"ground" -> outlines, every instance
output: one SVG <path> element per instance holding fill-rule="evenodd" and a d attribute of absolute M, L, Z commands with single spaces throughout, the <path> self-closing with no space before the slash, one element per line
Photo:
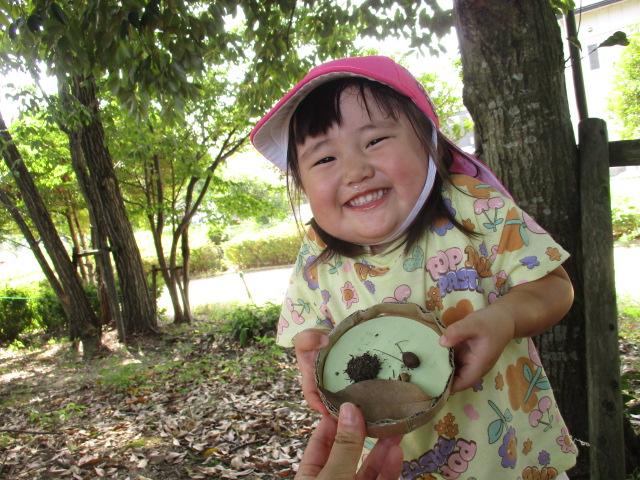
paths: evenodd
<path fill-rule="evenodd" d="M 292 478 L 313 427 L 319 416 L 307 408 L 302 399 L 297 370 L 290 351 L 279 350 L 267 341 L 244 348 L 218 333 L 218 329 L 200 322 L 188 328 L 175 329 L 165 325 L 163 336 L 124 348 L 117 343 L 115 332 L 106 330 L 103 340 L 111 352 L 89 364 L 82 363 L 80 353 L 70 349 L 70 343 L 47 343 L 39 338 L 38 348 L 14 350 L 0 348 L 0 479 L 91 479 L 139 480 Z M 261 299 L 259 293 L 273 298 L 286 282 L 287 270 L 247 273 L 243 278 L 236 274 L 200 281 L 203 294 L 195 296 L 209 302 L 215 294 L 229 300 Z M 623 374 L 630 380 L 629 390 L 637 399 L 640 395 L 640 337 L 637 326 L 637 313 L 620 319 L 621 333 L 620 348 Z M 637 266 L 640 261 L 640 247 L 616 249 L 616 282 L 620 295 L 637 296 Z M 640 433 L 640 402 L 635 402 L 628 413 L 631 425 Z M 241 283 L 231 288 L 233 281 Z"/>
<path fill-rule="evenodd" d="M 0 362 L 0 478 L 61 479 L 111 479 L 152 480 L 206 478 L 292 478 L 317 415 L 303 405 L 298 376 L 289 353 L 263 343 L 243 349 L 224 338 L 209 334 L 202 336 L 194 329 L 187 334 L 163 336 L 139 349 L 124 349 L 116 344 L 114 332 L 105 334 L 105 343 L 111 346 L 111 354 L 89 365 L 80 363 L 76 354 L 60 353 L 70 345 L 57 345 L 29 353 L 3 352 Z"/>

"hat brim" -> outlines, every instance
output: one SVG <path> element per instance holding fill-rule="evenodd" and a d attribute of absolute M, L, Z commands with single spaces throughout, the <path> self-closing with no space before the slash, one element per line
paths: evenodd
<path fill-rule="evenodd" d="M 264 116 L 251 133 L 251 140 L 256 149 L 266 158 L 280 169 L 287 173 L 287 157 L 289 122 L 295 110 L 300 103 L 312 90 L 325 83 L 339 78 L 352 77 L 360 77 L 379 82 L 386 85 L 411 99 L 439 131 L 439 121 L 430 98 L 420 83 L 404 68 L 388 57 L 370 56 L 341 59 L 326 63 L 314 68 Z M 463 151 L 452 141 L 443 135 L 444 139 L 454 158 L 454 163 L 450 169 L 452 173 L 460 173 L 472 176 L 493 187 L 511 199 L 510 194 L 489 168 L 473 156 Z"/>

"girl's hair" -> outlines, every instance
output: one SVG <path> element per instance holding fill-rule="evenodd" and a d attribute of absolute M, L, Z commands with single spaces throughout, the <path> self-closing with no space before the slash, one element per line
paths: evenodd
<path fill-rule="evenodd" d="M 298 105 L 289 123 L 289 135 L 287 157 L 288 170 L 287 187 L 289 198 L 294 210 L 304 193 L 298 162 L 297 149 L 307 138 L 325 134 L 334 124 L 341 125 L 342 119 L 340 107 L 340 99 L 343 92 L 350 87 L 356 88 L 367 111 L 370 114 L 366 93 L 374 100 L 382 112 L 397 121 L 400 115 L 405 115 L 422 144 L 426 155 L 431 155 L 436 166 L 437 174 L 430 197 L 408 229 L 405 239 L 397 248 L 404 246 L 406 251 L 410 250 L 435 221 L 443 219 L 449 220 L 460 230 L 467 235 L 474 235 L 471 231 L 458 222 L 445 204 L 442 194 L 443 186 L 449 183 L 449 169 L 453 162 L 453 158 L 441 133 L 437 131 L 438 139 L 437 152 L 433 151 L 432 132 L 434 127 L 430 119 L 409 99 L 387 85 L 360 77 L 346 77 L 326 82 L 309 93 Z M 318 260 L 326 261 L 336 254 L 354 258 L 365 252 L 363 247 L 334 237 L 324 231 L 313 218 L 309 223 L 327 246 Z"/>

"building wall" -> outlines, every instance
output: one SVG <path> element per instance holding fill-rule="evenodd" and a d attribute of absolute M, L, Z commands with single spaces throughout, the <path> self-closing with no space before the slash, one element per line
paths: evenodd
<path fill-rule="evenodd" d="M 576 11 L 576 22 L 578 29 L 578 35 L 582 48 L 582 67 L 587 99 L 588 112 L 590 117 L 602 118 L 607 121 L 610 141 L 619 139 L 618 126 L 614 117 L 607 110 L 607 100 L 613 90 L 613 78 L 615 74 L 615 65 L 624 49 L 623 46 L 603 47 L 593 51 L 595 47 L 617 31 L 623 31 L 629 35 L 633 26 L 640 23 L 640 0 L 616 0 L 612 1 L 582 1 L 582 8 Z M 576 127 L 579 120 L 575 102 L 575 96 L 573 88 L 573 79 L 570 65 L 567 61 L 567 86 L 572 118 Z M 560 19 L 560 23 L 564 38 L 567 37 L 564 19 Z M 568 59 L 568 48 L 565 44 L 566 55 Z M 575 2 L 580 5 L 579 1 Z"/>

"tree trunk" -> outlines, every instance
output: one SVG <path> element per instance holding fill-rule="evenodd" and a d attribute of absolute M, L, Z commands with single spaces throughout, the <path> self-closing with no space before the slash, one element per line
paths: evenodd
<path fill-rule="evenodd" d="M 127 214 L 122 195 L 115 174 L 113 163 L 105 143 L 103 126 L 99 118 L 99 108 L 95 88 L 95 80 L 91 77 L 86 78 L 74 77 L 73 95 L 92 113 L 91 121 L 80 127 L 80 139 L 85 161 L 92 179 L 101 208 L 105 228 L 110 241 L 120 282 L 122 296 L 124 329 L 127 336 L 138 334 L 152 334 L 158 331 L 153 302 L 144 270 L 143 264 Z"/>
<path fill-rule="evenodd" d="M 5 161 L 22 195 L 33 223 L 36 227 L 53 265 L 62 289 L 61 295 L 59 298 L 69 321 L 72 340 L 79 338 L 83 345 L 83 355 L 87 359 L 95 355 L 102 347 L 100 339 L 101 331 L 98 319 L 90 304 L 86 295 L 80 278 L 59 236 L 47 209 L 23 160 L 8 131 L 3 119 L 0 113 L 0 143 Z M 57 282 L 51 285 L 55 291 Z"/>
<path fill-rule="evenodd" d="M 581 297 L 583 280 L 582 275 L 579 170 L 577 149 L 570 117 L 565 85 L 563 49 L 558 23 L 548 0 L 454 0 L 456 27 L 460 44 L 464 77 L 464 102 L 475 122 L 476 143 L 479 147 L 478 156 L 492 169 L 511 192 L 520 206 L 528 212 L 573 255 L 564 265 L 573 282 L 576 295 L 574 306 L 564 320 L 536 340 L 562 412 L 574 438 L 585 441 L 589 439 L 584 324 L 584 303 Z M 572 472 L 572 478 L 582 478 L 588 471 L 588 450 L 581 446 L 578 466 Z"/>
<path fill-rule="evenodd" d="M 125 343 L 126 337 L 118 298 L 116 282 L 111 261 L 110 250 L 103 222 L 98 220 L 104 218 L 101 205 L 96 193 L 97 189 L 87 171 L 84 161 L 78 133 L 64 128 L 68 136 L 71 161 L 73 169 L 88 210 L 90 220 L 92 244 L 95 250 L 99 252 L 96 256 L 97 283 L 100 308 L 101 325 L 109 325 L 113 319 L 115 322 L 118 334 L 118 339 L 121 343 Z M 60 94 L 66 103 L 67 92 L 61 91 Z"/>
<path fill-rule="evenodd" d="M 65 215 L 67 222 L 73 247 L 73 260 L 76 268 L 80 270 L 81 277 L 85 285 L 89 285 L 90 281 L 86 264 L 84 257 L 77 256 L 82 252 L 79 235 L 76 229 L 76 224 L 74 218 L 75 214 L 72 207 L 68 206 L 65 212 Z"/>
<path fill-rule="evenodd" d="M 185 307 L 185 313 L 188 317 L 189 323 L 193 322 L 193 316 L 191 310 L 189 298 L 190 272 L 190 257 L 189 230 L 189 226 L 187 226 L 182 235 L 182 256 L 183 260 L 182 279 L 182 294 Z"/>

